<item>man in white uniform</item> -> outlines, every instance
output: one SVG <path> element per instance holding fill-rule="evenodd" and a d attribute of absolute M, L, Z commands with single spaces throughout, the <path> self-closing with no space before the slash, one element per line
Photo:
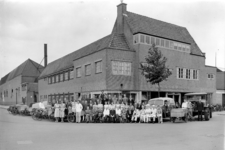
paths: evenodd
<path fill-rule="evenodd" d="M 83 108 L 83 107 L 79 100 L 78 101 L 76 105 L 75 104 L 76 109 L 75 107 L 76 113 L 76 123 L 80 123 L 81 119 L 81 112 Z"/>
<path fill-rule="evenodd" d="M 42 99 L 39 103 L 39 108 L 43 109 L 44 111 L 45 107 L 44 105 L 42 101 Z"/>

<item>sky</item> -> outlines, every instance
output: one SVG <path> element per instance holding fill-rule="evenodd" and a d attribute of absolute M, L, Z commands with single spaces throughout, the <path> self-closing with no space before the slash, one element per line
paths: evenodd
<path fill-rule="evenodd" d="M 4 76 L 29 58 L 34 61 L 43 65 L 44 49 L 44 43 L 48 44 L 48 63 L 79 49 L 101 38 L 110 34 L 116 19 L 117 11 L 117 5 L 121 3 L 121 0 L 0 0 L 0 78 Z M 127 5 L 127 10 L 132 12 L 152 18 L 181 26 L 186 27 L 200 48 L 202 52 L 206 53 L 205 65 L 214 66 L 223 69 L 225 68 L 225 2 L 222 0 L 187 0 L 189 1 L 175 0 L 123 0 Z"/>

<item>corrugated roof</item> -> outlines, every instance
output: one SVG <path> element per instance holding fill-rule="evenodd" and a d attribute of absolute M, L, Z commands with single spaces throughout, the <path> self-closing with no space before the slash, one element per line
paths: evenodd
<path fill-rule="evenodd" d="M 10 72 L 8 77 L 7 80 L 8 81 L 22 74 L 22 72 L 24 68 L 25 67 L 28 60 L 27 60 L 24 62 L 13 70 L 13 71 Z"/>
<path fill-rule="evenodd" d="M 11 80 L 20 75 L 27 76 L 38 76 L 40 74 L 44 67 L 41 65 L 40 65 L 32 60 L 30 59 L 27 60 L 17 67 L 12 71 L 1 79 L 1 84 L 3 84 L 7 81 Z M 33 69 L 34 68 L 36 69 Z"/>
<path fill-rule="evenodd" d="M 108 48 L 114 48 L 130 50 L 128 46 L 124 35 L 122 34 L 113 34 L 113 33 L 88 45 L 63 57 L 60 58 L 48 64 L 47 66 L 42 73 L 39 78 L 42 78 L 48 75 L 53 74 L 60 71 L 68 68 L 73 67 L 73 60 L 76 60 L 91 54 L 103 49 Z"/>
<path fill-rule="evenodd" d="M 127 11 L 125 16 L 123 16 L 130 27 L 133 33 L 133 34 L 138 33 L 145 33 L 151 35 L 169 39 L 182 42 L 191 44 L 191 50 L 192 54 L 200 55 L 203 56 L 203 54 L 194 40 L 185 27 L 183 27 L 168 23 L 158 20 L 154 19 Z"/>

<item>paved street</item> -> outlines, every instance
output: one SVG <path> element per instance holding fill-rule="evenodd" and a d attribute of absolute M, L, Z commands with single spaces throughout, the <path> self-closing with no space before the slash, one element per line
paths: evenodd
<path fill-rule="evenodd" d="M 181 123 L 172 123 L 168 122 L 161 124 L 86 124 L 64 123 L 57 123 L 45 121 L 34 121 L 31 117 L 15 116 L 10 114 L 4 109 L 0 108 L 0 150 L 76 150 L 112 150 L 110 149 L 118 150 L 122 149 L 137 150 L 150 150 L 148 149 L 157 150 L 169 150 L 167 149 L 176 150 L 224 150 L 224 130 L 225 112 L 221 112 L 213 113 L 213 118 L 209 121 Z"/>

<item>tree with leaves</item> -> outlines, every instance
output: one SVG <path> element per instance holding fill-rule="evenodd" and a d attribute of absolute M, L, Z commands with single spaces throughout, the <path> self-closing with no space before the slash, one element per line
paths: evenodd
<path fill-rule="evenodd" d="M 160 97 L 160 82 L 164 81 L 164 80 L 166 81 L 167 79 L 172 73 L 166 65 L 167 60 L 166 56 L 165 58 L 159 49 L 153 44 L 150 49 L 149 48 L 148 54 L 145 59 L 147 61 L 145 62 L 140 64 L 141 66 L 142 75 L 146 78 L 147 82 L 149 82 L 154 85 L 155 84 L 159 85 L 158 86 L 158 97 Z"/>

